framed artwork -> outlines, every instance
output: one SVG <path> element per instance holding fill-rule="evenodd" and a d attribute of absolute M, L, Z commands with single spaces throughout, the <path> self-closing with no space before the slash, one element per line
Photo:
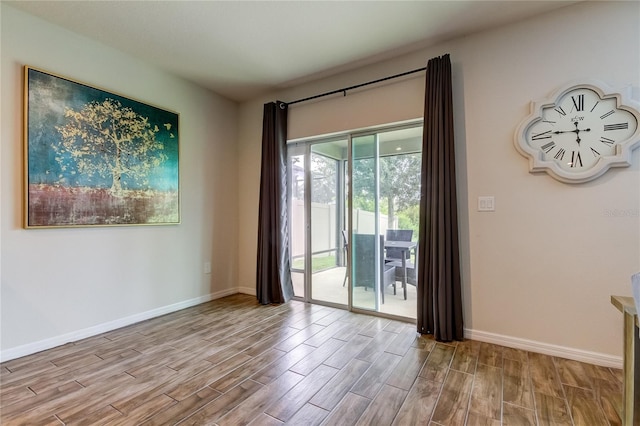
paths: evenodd
<path fill-rule="evenodd" d="M 179 114 L 156 107 L 40 70 L 25 66 L 25 114 L 24 118 L 25 172 L 25 228 L 137 225 L 163 225 L 180 223 L 179 169 Z"/>

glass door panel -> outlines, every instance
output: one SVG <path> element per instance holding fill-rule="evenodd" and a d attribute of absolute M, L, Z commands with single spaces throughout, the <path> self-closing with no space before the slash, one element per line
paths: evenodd
<path fill-rule="evenodd" d="M 295 297 L 305 298 L 305 278 L 306 248 L 305 225 L 306 218 L 305 197 L 305 154 L 297 154 L 295 149 L 290 149 L 288 161 L 288 170 L 289 214 L 290 248 L 290 263 L 291 273 Z"/>
<path fill-rule="evenodd" d="M 310 145 L 309 162 L 310 217 L 311 265 L 310 284 L 312 300 L 342 305 L 348 305 L 348 289 L 345 284 L 346 265 L 343 260 L 344 245 L 342 232 L 344 219 L 343 164 L 342 158 L 345 152 L 346 141 L 330 141 Z"/>
<path fill-rule="evenodd" d="M 379 302 L 379 280 L 377 272 L 379 269 L 380 247 L 379 243 L 378 171 L 377 139 L 375 135 L 367 135 L 352 138 L 351 175 L 352 198 L 351 203 L 351 273 L 352 305 L 356 308 L 378 311 Z"/>

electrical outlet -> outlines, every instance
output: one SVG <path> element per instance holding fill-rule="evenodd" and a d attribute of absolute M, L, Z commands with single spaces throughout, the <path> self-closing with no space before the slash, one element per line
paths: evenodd
<path fill-rule="evenodd" d="M 210 274 L 211 272 L 211 264 L 210 262 L 206 262 L 204 263 L 203 272 L 206 274 Z"/>

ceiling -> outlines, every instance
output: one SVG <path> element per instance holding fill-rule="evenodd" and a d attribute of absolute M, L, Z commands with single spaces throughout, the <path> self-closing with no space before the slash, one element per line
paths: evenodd
<path fill-rule="evenodd" d="M 571 5 L 577 1 L 475 1 L 4 1 L 17 8 L 117 49 L 210 89 L 234 101 L 244 101 L 265 92 L 290 86 L 415 51 L 451 39 Z"/>

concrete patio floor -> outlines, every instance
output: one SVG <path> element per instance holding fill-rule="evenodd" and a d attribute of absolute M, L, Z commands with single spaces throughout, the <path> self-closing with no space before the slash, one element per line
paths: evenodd
<path fill-rule="evenodd" d="M 348 305 L 348 282 L 343 288 L 346 267 L 336 267 L 330 269 L 314 273 L 312 277 L 312 298 L 315 300 Z M 407 300 L 404 300 L 401 282 L 396 282 L 397 294 L 393 295 L 393 286 L 388 286 L 385 290 L 384 304 L 380 304 L 379 312 L 408 318 L 415 319 L 417 314 L 417 298 L 416 287 L 412 285 L 407 285 Z M 374 294 L 371 289 L 366 290 L 362 287 L 355 287 L 353 294 L 353 304 L 355 308 L 374 309 Z M 302 275 L 294 273 L 292 277 L 294 286 L 294 292 L 296 296 L 304 295 Z"/>

